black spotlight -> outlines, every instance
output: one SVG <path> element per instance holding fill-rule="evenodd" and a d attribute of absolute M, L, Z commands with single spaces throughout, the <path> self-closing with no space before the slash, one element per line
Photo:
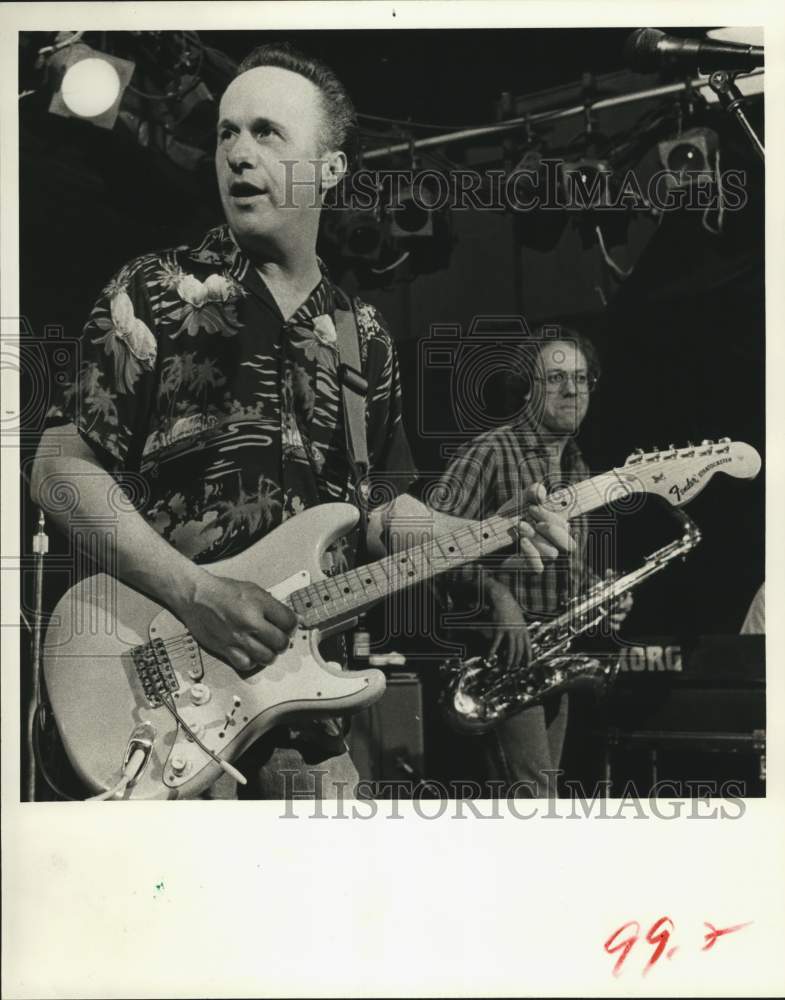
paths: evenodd
<path fill-rule="evenodd" d="M 658 151 L 661 164 L 668 173 L 667 182 L 670 187 L 687 187 L 700 177 L 713 176 L 717 150 L 719 145 L 718 134 L 711 129 L 703 127 L 696 127 L 672 139 L 662 141 L 658 145 Z"/>
<path fill-rule="evenodd" d="M 378 261 L 386 241 L 385 222 L 376 210 L 365 211 L 349 208 L 342 209 L 334 208 L 325 213 L 323 228 L 323 236 L 338 252 L 340 257 L 349 260 L 356 260 L 374 262 Z"/>
<path fill-rule="evenodd" d="M 511 173 L 507 175 L 504 187 L 504 197 L 507 208 L 515 214 L 515 227 L 517 239 L 523 246 L 540 251 L 550 251 L 557 245 L 567 227 L 567 215 L 558 196 L 560 184 L 559 159 L 546 157 L 540 149 L 531 148 L 525 152 Z"/>

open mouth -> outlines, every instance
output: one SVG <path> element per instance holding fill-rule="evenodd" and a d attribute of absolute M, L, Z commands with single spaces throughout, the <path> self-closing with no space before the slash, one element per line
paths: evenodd
<path fill-rule="evenodd" d="M 236 198 L 244 198 L 255 197 L 266 193 L 266 191 L 257 187 L 251 183 L 238 181 L 231 184 L 229 190 L 230 196 Z"/>

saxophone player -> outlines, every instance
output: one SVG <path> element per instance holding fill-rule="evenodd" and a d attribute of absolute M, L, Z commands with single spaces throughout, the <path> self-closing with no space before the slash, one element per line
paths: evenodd
<path fill-rule="evenodd" d="M 484 433 L 464 446 L 448 466 L 441 481 L 444 509 L 464 517 L 485 518 L 538 483 L 551 488 L 589 478 L 590 473 L 576 439 L 588 413 L 592 392 L 597 388 L 601 372 L 599 358 L 589 338 L 573 329 L 548 327 L 527 338 L 506 380 L 515 419 Z M 498 656 L 507 670 L 516 667 L 527 653 L 526 621 L 554 618 L 568 600 L 592 583 L 594 576 L 587 562 L 587 524 L 584 516 L 572 520 L 570 528 L 575 544 L 572 552 L 547 565 L 542 574 L 526 576 L 504 570 L 483 573 L 482 594 L 489 613 L 493 634 L 490 653 Z M 490 734 L 472 738 L 472 745 L 482 757 L 480 765 L 486 779 L 502 780 L 541 797 L 556 795 L 554 777 L 560 763 L 567 724 L 567 695 L 555 695 L 500 722 Z M 619 600 L 609 617 L 612 627 L 619 628 L 633 602 L 629 593 Z M 476 598 L 477 574 L 474 570 L 471 587 Z"/>

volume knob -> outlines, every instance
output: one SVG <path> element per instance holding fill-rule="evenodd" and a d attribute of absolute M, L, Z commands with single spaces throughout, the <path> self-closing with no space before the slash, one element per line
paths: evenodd
<path fill-rule="evenodd" d="M 205 684 L 201 683 L 196 683 L 191 686 L 190 691 L 190 697 L 193 704 L 198 705 L 202 705 L 209 701 L 211 694 L 209 687 Z"/>
<path fill-rule="evenodd" d="M 187 759 L 179 755 L 175 755 L 170 760 L 171 769 L 175 775 L 179 776 L 185 773 L 188 766 L 188 762 Z"/>

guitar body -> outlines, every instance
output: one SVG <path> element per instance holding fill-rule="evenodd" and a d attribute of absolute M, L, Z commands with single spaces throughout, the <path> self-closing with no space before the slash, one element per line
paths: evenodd
<path fill-rule="evenodd" d="M 113 787 L 120 778 L 131 735 L 142 725 L 154 736 L 145 769 L 121 797 L 132 799 L 194 798 L 206 789 L 223 771 L 187 734 L 154 690 L 163 673 L 174 706 L 199 740 L 216 754 L 230 762 L 267 730 L 281 723 L 306 717 L 338 715 L 367 707 L 383 695 L 386 680 L 380 670 L 346 671 L 320 657 L 317 644 L 329 632 L 298 627 L 289 646 L 273 663 L 245 676 L 198 647 L 175 616 L 143 595 L 105 574 L 96 574 L 71 587 L 56 606 L 43 648 L 43 667 L 48 693 L 65 750 L 80 779 L 96 793 Z M 325 548 L 356 525 L 359 512 L 348 504 L 329 504 L 310 509 L 289 520 L 241 554 L 205 567 L 211 573 L 257 584 L 285 603 L 289 594 L 324 577 L 319 564 Z M 353 623 L 349 617 L 328 630 L 341 631 Z"/>

